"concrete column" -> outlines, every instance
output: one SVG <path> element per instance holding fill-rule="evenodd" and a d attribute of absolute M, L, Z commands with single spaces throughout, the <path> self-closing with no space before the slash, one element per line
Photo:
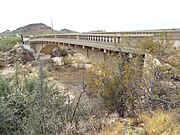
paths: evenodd
<path fill-rule="evenodd" d="M 112 42 L 112 37 L 109 37 L 109 42 Z"/>
<path fill-rule="evenodd" d="M 119 41 L 119 38 L 117 36 L 116 38 L 116 43 L 120 42 Z"/>
<path fill-rule="evenodd" d="M 103 37 L 103 42 L 106 42 L 106 37 Z"/>
<path fill-rule="evenodd" d="M 97 41 L 99 41 L 99 37 L 97 35 Z"/>
<path fill-rule="evenodd" d="M 92 50 L 94 50 L 94 47 L 92 47 Z"/>
<path fill-rule="evenodd" d="M 109 42 L 109 37 L 106 37 L 106 42 Z"/>
<path fill-rule="evenodd" d="M 83 49 L 86 47 L 82 46 Z"/>
<path fill-rule="evenodd" d="M 87 49 L 87 58 L 89 58 L 89 49 Z"/>
<path fill-rule="evenodd" d="M 103 52 L 106 53 L 107 52 L 105 48 Z"/>
<path fill-rule="evenodd" d="M 103 60 L 105 64 L 106 61 L 106 53 L 103 53 Z"/>
<path fill-rule="evenodd" d="M 101 41 L 104 42 L 104 38 L 103 36 Z"/>
<path fill-rule="evenodd" d="M 115 43 L 115 37 L 112 37 L 112 43 Z"/>

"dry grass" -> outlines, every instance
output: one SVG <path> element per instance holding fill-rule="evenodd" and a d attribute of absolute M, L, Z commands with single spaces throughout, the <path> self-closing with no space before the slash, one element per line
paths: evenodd
<path fill-rule="evenodd" d="M 116 135 L 114 134 L 121 135 L 122 134 L 123 126 L 124 126 L 122 122 L 118 121 L 116 121 L 116 122 L 110 125 L 105 127 L 106 128 L 103 128 L 101 132 L 97 133 L 94 133 L 94 135 Z"/>
<path fill-rule="evenodd" d="M 142 117 L 144 124 L 145 124 L 146 130 L 147 131 L 149 135 L 180 135 L 180 125 L 176 117 L 178 117 L 177 112 L 178 114 L 177 110 L 173 112 L 163 112 L 163 111 L 158 109 L 158 111 L 157 109 L 151 118 L 150 115 L 146 114 L 143 114 Z"/>
<path fill-rule="evenodd" d="M 142 116 L 141 116 L 144 123 L 138 126 L 141 126 L 138 128 L 144 128 L 146 130 L 147 134 L 148 135 L 180 135 L 180 120 L 179 113 L 177 109 L 170 112 L 163 112 L 162 110 L 158 109 L 154 112 L 154 113 L 152 117 L 148 114 L 142 114 Z M 124 125 L 122 122 L 118 121 L 116 121 L 116 122 L 110 125 L 103 128 L 99 133 L 95 132 L 94 135 L 121 135 L 124 127 Z M 128 122 L 130 125 L 134 122 L 132 121 L 134 120 L 130 119 L 129 118 Z M 143 127 L 142 126 L 143 124 Z"/>

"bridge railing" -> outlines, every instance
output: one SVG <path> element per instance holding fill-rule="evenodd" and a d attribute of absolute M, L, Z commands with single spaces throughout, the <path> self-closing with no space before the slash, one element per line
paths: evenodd
<path fill-rule="evenodd" d="M 50 38 L 61 39 L 59 38 L 66 39 L 70 39 L 83 40 L 96 42 L 111 43 L 118 44 L 123 42 L 122 40 L 124 37 L 128 39 L 129 41 L 134 40 L 134 41 L 138 39 L 139 38 L 147 37 L 148 36 L 153 36 L 151 35 L 137 35 L 139 36 L 135 35 L 130 35 L 126 36 L 128 35 L 117 34 L 119 33 L 115 34 L 86 34 L 77 33 L 73 34 L 56 34 L 46 35 L 42 35 L 30 38 L 32 39 L 45 38 Z"/>

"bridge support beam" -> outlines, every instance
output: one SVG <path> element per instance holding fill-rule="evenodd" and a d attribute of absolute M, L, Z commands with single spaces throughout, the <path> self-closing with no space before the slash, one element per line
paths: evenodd
<path fill-rule="evenodd" d="M 87 53 L 86 57 L 89 58 L 89 49 L 87 49 Z"/>
<path fill-rule="evenodd" d="M 133 58 L 133 54 L 131 53 L 129 53 L 129 58 L 133 59 L 131 58 Z"/>

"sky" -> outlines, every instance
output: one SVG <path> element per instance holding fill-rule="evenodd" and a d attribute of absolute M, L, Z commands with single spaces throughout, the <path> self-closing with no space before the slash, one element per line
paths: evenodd
<path fill-rule="evenodd" d="M 0 33 L 8 29 L 12 31 L 19 27 L 27 25 L 33 23 L 43 23 L 51 27 L 51 20 L 52 20 L 54 30 L 60 30 L 65 28 L 80 32 L 84 32 L 96 30 L 117 31 L 145 30 L 154 29 L 176 28 L 180 28 L 180 0 L 0 0 Z"/>

